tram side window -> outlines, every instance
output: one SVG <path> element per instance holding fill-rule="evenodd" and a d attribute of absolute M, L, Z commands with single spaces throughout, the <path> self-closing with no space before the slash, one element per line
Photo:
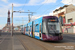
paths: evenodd
<path fill-rule="evenodd" d="M 29 25 L 29 30 L 27 31 L 30 31 L 30 27 Z"/>
<path fill-rule="evenodd" d="M 46 29 L 46 25 L 44 21 L 43 23 L 43 33 L 47 33 Z"/>
<path fill-rule="evenodd" d="M 27 27 L 27 32 L 28 30 L 28 25 Z"/>

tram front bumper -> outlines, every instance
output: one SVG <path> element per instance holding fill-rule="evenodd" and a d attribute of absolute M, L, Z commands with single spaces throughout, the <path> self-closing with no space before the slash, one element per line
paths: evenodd
<path fill-rule="evenodd" d="M 42 39 L 45 41 L 58 41 L 63 39 L 63 37 L 61 36 L 50 36 L 46 37 L 46 36 Z"/>

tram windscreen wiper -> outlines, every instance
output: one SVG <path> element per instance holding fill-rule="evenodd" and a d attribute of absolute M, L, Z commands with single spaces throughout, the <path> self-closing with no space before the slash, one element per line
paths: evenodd
<path fill-rule="evenodd" d="M 56 33 L 52 27 L 51 26 L 51 30 L 56 34 Z"/>

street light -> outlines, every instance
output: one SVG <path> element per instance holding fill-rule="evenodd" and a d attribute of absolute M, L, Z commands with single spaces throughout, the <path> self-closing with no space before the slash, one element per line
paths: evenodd
<path fill-rule="evenodd" d="M 13 3 L 12 5 L 12 23 L 11 32 L 12 37 L 13 35 Z"/>

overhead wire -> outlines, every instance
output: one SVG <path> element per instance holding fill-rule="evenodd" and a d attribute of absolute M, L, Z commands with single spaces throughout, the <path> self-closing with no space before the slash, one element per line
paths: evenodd
<path fill-rule="evenodd" d="M 42 13 L 40 14 L 43 15 L 45 13 L 47 13 L 45 12 L 55 7 L 56 6 L 57 6 L 61 3 L 58 4 L 54 6 L 47 9 Z M 40 16 L 40 15 L 39 14 L 39 16 Z"/>
<path fill-rule="evenodd" d="M 24 6 L 23 6 L 21 10 L 23 10 L 23 8 L 24 8 L 27 1 L 28 0 L 25 0 Z M 22 13 L 18 14 L 21 15 L 21 14 Z M 23 21 L 23 16 L 22 19 Z M 23 22 L 22 21 L 22 23 L 23 23 Z"/>
<path fill-rule="evenodd" d="M 45 3 L 49 0 L 46 0 L 46 2 L 44 2 L 44 4 L 43 4 L 36 9 L 35 11 L 38 11 Z M 32 17 L 31 18 L 32 20 Z"/>
<path fill-rule="evenodd" d="M 22 7 L 22 10 L 25 6 L 25 5 Z M 26 3 L 27 1 L 27 0 L 24 2 Z"/>
<path fill-rule="evenodd" d="M 24 5 L 21 10 L 26 6 Z M 27 1 L 28 0 L 25 0 L 25 4 Z M 21 14 L 20 12 L 19 17 Z M 14 7 L 15 7 L 15 6 L 14 5 Z M 19 11 L 20 11 L 20 10 L 19 9 Z"/>
<path fill-rule="evenodd" d="M 37 8 L 35 11 L 39 10 L 48 0 L 46 0 L 46 2 Z"/>
<path fill-rule="evenodd" d="M 67 4 L 71 2 L 68 2 Z M 47 14 L 48 12 L 46 12 Z M 48 11 L 48 10 L 47 10 Z"/>
<path fill-rule="evenodd" d="M 42 16 L 45 12 L 46 14 L 46 10 L 47 11 L 55 7 L 55 6 L 59 6 L 57 5 L 61 4 L 61 2 L 56 5 L 47 9 L 42 13 L 41 14 Z M 67 4 L 71 2 L 72 1 L 68 2 Z M 39 14 L 38 16 L 40 16 Z"/>

